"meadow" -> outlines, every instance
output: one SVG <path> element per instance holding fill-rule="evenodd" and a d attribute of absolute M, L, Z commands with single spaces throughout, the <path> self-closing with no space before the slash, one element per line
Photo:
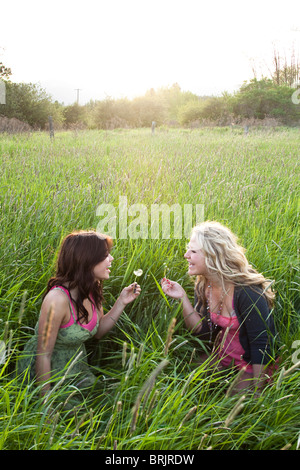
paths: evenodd
<path fill-rule="evenodd" d="M 300 329 L 298 220 L 299 202 L 299 129 L 251 129 L 246 137 L 242 128 L 170 129 L 161 127 L 152 135 L 150 129 L 118 129 L 111 131 L 58 132 L 52 140 L 47 133 L 0 135 L 1 161 L 0 344 L 0 450 L 203 450 L 272 450 L 300 448 L 300 354 L 299 349 Z M 187 264 L 183 257 L 187 238 L 150 239 L 115 238 L 113 251 L 114 260 L 110 279 L 104 284 L 105 310 L 109 309 L 123 287 L 134 281 L 134 269 L 144 271 L 138 282 L 143 289 L 137 301 L 128 306 L 114 329 L 98 343 L 90 344 L 91 362 L 98 372 L 101 391 L 67 412 L 64 405 L 72 402 L 73 389 L 59 376 L 55 390 L 42 402 L 35 384 L 25 386 L 13 374 L 16 362 L 37 321 L 43 292 L 49 277 L 53 274 L 57 249 L 63 236 L 76 229 L 96 229 L 99 222 L 96 208 L 105 203 L 118 206 L 120 196 L 127 196 L 128 205 L 142 204 L 149 208 L 153 204 L 203 204 L 205 219 L 218 221 L 228 226 L 237 234 L 251 264 L 268 278 L 274 280 L 274 288 L 277 292 L 274 313 L 280 336 L 282 362 L 273 379 L 259 396 L 250 392 L 242 396 L 233 396 L 229 393 L 235 378 L 233 374 L 220 375 L 207 363 L 200 365 L 196 359 L 205 346 L 184 328 L 179 303 L 164 297 L 158 283 L 164 275 L 183 284 L 193 299 L 193 280 L 187 276 Z"/>

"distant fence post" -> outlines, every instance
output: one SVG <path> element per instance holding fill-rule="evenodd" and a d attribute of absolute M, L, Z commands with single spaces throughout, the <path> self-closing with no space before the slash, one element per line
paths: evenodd
<path fill-rule="evenodd" d="M 49 126 L 50 138 L 53 138 L 54 136 L 54 129 L 52 116 L 49 116 Z"/>
<path fill-rule="evenodd" d="M 6 86 L 4 81 L 0 79 L 0 104 L 1 104 L 5 105 L 6 103 Z"/>
<path fill-rule="evenodd" d="M 152 121 L 152 134 L 154 134 L 156 125 L 156 122 L 154 121 Z"/>

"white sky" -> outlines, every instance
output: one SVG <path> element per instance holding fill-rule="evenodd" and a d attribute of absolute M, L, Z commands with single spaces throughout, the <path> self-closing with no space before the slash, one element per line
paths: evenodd
<path fill-rule="evenodd" d="M 0 7 L 0 61 L 13 70 L 12 81 L 38 83 L 55 99 L 66 104 L 76 101 L 76 88 L 80 89 L 80 105 L 92 99 L 103 99 L 107 96 L 131 98 L 145 93 L 148 89 L 171 85 L 176 82 L 184 89 L 200 95 L 216 95 L 226 91 L 231 92 L 239 88 L 243 81 L 253 78 L 252 66 L 254 62 L 258 74 L 267 72 L 267 65 L 271 64 L 274 47 L 288 57 L 293 46 L 298 57 L 300 49 L 300 0 L 292 0 L 171 0 L 8 0 Z"/>

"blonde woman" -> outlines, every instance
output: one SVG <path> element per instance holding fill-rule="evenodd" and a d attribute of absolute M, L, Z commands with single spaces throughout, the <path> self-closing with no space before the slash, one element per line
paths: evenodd
<path fill-rule="evenodd" d="M 184 289 L 178 283 L 164 278 L 162 282 L 162 288 L 166 295 L 182 301 L 183 313 L 184 320 L 187 328 L 202 339 L 207 339 L 214 347 L 219 368 L 227 368 L 233 365 L 239 370 L 243 369 L 236 389 L 240 390 L 253 385 L 259 387 L 263 385 L 266 367 L 273 359 L 272 343 L 276 335 L 272 311 L 274 296 L 269 282 L 249 264 L 244 254 L 245 250 L 238 244 L 237 237 L 226 227 L 217 222 L 205 222 L 194 227 L 188 247 L 184 256 L 188 263 L 188 275 L 196 276 L 195 291 L 195 301 L 193 306 Z"/>

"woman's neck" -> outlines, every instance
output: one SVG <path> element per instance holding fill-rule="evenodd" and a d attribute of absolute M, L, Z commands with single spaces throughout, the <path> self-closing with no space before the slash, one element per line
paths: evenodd
<path fill-rule="evenodd" d="M 234 285 L 230 282 L 222 280 L 219 276 L 208 276 L 210 277 L 206 277 L 206 286 L 211 286 L 209 287 L 217 291 L 218 290 L 226 292 L 229 292 L 230 290 L 233 286 Z"/>

